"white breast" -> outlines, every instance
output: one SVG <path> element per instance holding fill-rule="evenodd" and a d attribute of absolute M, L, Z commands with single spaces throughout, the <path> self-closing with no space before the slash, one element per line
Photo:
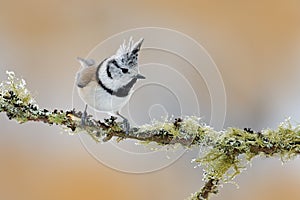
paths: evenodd
<path fill-rule="evenodd" d="M 100 86 L 97 82 L 93 81 L 91 81 L 88 85 L 82 88 L 78 88 L 79 95 L 82 99 L 85 102 L 91 107 L 99 111 L 107 112 L 111 112 L 115 113 L 115 112 L 120 110 L 129 100 L 132 93 L 132 90 L 127 97 L 119 97 L 110 94 L 102 88 Z"/>

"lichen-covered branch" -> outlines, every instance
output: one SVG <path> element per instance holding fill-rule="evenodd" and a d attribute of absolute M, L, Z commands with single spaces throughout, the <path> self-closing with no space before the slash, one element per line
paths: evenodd
<path fill-rule="evenodd" d="M 122 124 L 113 117 L 100 121 L 88 116 L 83 126 L 81 120 L 82 113 L 73 109 L 68 111 L 58 110 L 56 109 L 52 111 L 40 108 L 27 90 L 25 80 L 16 78 L 13 72 L 7 72 L 8 76 L 8 81 L 0 83 L 0 112 L 6 113 L 9 119 L 13 119 L 20 123 L 24 123 L 29 121 L 42 122 L 50 125 L 55 124 L 60 126 L 71 134 L 86 133 L 90 135 L 95 141 L 107 141 L 115 137 L 118 141 L 126 139 L 136 139 L 145 143 L 154 142 L 160 145 L 167 145 L 180 144 L 187 148 L 203 148 L 203 156 L 195 159 L 194 162 L 198 165 L 204 167 L 204 172 L 203 179 L 205 182 L 204 186 L 197 192 L 191 195 L 191 199 L 208 199 L 213 194 L 218 193 L 218 187 L 222 182 L 225 183 L 233 180 L 246 166 L 255 156 L 279 157 L 286 161 L 300 154 L 300 125 L 294 126 L 287 120 L 279 125 L 276 130 L 266 129 L 259 132 L 256 132 L 248 128 L 242 129 L 234 128 L 230 128 L 221 131 L 217 131 L 201 122 L 197 117 L 191 117 L 179 118 L 172 121 L 168 120 L 132 128 L 127 135 L 122 129 Z"/>

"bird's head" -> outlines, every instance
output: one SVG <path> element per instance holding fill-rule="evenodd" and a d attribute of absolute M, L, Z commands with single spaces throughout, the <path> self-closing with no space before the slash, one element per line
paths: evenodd
<path fill-rule="evenodd" d="M 125 83 L 132 80 L 133 79 L 142 79 L 146 78 L 143 75 L 139 74 L 138 65 L 138 54 L 141 48 L 141 46 L 143 42 L 143 38 L 141 38 L 138 42 L 134 43 L 131 37 L 127 45 L 126 44 L 124 40 L 124 42 L 117 51 L 116 54 L 107 59 L 105 63 L 106 63 L 107 67 L 106 69 L 107 71 L 107 76 L 112 79 L 117 79 Z"/>

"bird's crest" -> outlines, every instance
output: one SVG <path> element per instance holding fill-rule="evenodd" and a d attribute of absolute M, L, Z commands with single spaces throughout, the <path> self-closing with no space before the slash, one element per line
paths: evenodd
<path fill-rule="evenodd" d="M 132 38 L 133 37 L 130 37 L 128 42 L 127 44 L 125 40 L 124 39 L 123 45 L 122 43 L 116 53 L 117 56 L 122 56 L 127 55 L 129 58 L 132 54 L 136 54 L 139 51 L 143 41 L 143 38 L 142 38 L 137 42 L 135 44 Z"/>

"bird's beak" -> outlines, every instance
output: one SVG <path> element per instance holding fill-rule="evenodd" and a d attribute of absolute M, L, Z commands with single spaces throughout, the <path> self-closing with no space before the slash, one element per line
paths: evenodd
<path fill-rule="evenodd" d="M 145 79 L 146 77 L 140 74 L 137 74 L 135 77 L 135 78 L 140 79 Z"/>

